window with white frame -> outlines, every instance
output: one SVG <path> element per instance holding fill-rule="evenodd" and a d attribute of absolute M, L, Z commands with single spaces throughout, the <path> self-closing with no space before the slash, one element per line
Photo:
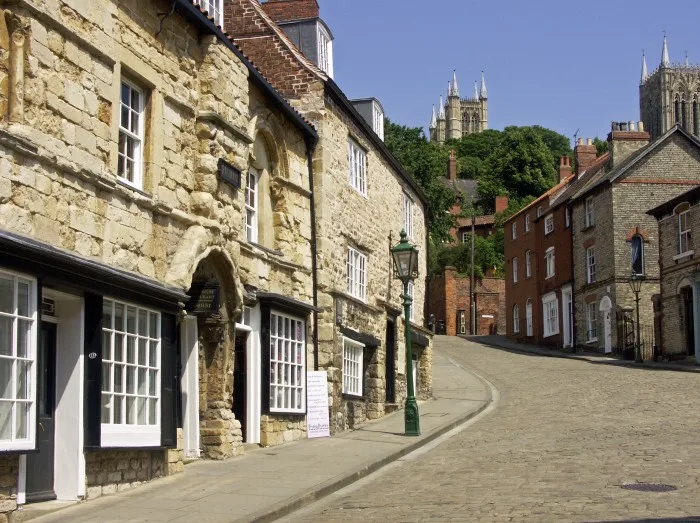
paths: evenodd
<path fill-rule="evenodd" d="M 528 299 L 526 303 L 526 336 L 533 336 L 533 328 L 532 305 L 532 300 Z"/>
<path fill-rule="evenodd" d="M 143 185 L 143 153 L 144 131 L 144 92 L 126 79 L 121 79 L 120 114 L 117 174 L 119 178 L 140 189 Z"/>
<path fill-rule="evenodd" d="M 549 214 L 545 219 L 545 235 L 552 233 L 554 230 L 554 218 L 553 214 Z"/>
<path fill-rule="evenodd" d="M 595 300 L 586 304 L 586 338 L 587 342 L 592 342 L 597 340 L 597 325 L 596 316 L 597 310 Z"/>
<path fill-rule="evenodd" d="M 318 66 L 333 79 L 333 50 L 332 41 L 328 32 L 321 22 L 317 24 L 318 59 Z"/>
<path fill-rule="evenodd" d="M 559 333 L 558 310 L 558 300 L 555 293 L 550 293 L 547 295 L 543 296 L 542 300 L 543 306 L 543 325 L 544 337 L 552 336 Z"/>
<path fill-rule="evenodd" d="M 351 247 L 348 247 L 347 262 L 347 292 L 353 296 L 364 301 L 366 298 L 366 274 L 367 256 L 363 253 Z"/>
<path fill-rule="evenodd" d="M 536 213 L 537 217 L 540 217 L 542 213 L 542 207 L 540 206 L 538 206 L 536 210 Z"/>
<path fill-rule="evenodd" d="M 131 304 L 105 298 L 103 302 L 102 383 L 101 419 L 103 439 L 102 446 L 141 446 L 160 445 L 160 392 L 161 330 L 160 313 Z"/>
<path fill-rule="evenodd" d="M 586 249 L 586 253 L 587 283 L 590 284 L 596 282 L 596 275 L 595 252 L 594 247 L 590 247 Z"/>
<path fill-rule="evenodd" d="M 367 195 L 366 180 L 366 152 L 351 138 L 349 138 L 348 145 L 349 177 L 349 184 L 360 193 L 365 196 Z"/>
<path fill-rule="evenodd" d="M 461 233 L 461 242 L 463 243 L 467 243 L 469 239 L 469 233 L 465 231 Z"/>
<path fill-rule="evenodd" d="M 586 228 L 595 225 L 595 217 L 594 210 L 593 197 L 589 197 L 585 199 L 584 206 L 584 214 L 585 212 L 584 221 L 584 227 Z"/>
<path fill-rule="evenodd" d="M 382 141 L 384 140 L 384 114 L 383 110 L 379 104 L 375 100 L 373 103 L 373 129 Z"/>
<path fill-rule="evenodd" d="M 199 4 L 200 8 L 206 11 L 210 17 L 214 19 L 214 23 L 219 26 L 223 28 L 223 0 L 195 0 L 195 4 Z"/>
<path fill-rule="evenodd" d="M 343 365 L 342 370 L 343 374 L 342 389 L 342 393 L 357 396 L 363 396 L 363 357 L 364 345 L 344 337 L 343 342 Z"/>
<path fill-rule="evenodd" d="M 691 231 L 689 221 L 690 206 L 686 201 L 676 207 L 674 211 L 678 218 L 678 254 L 683 254 L 692 250 L 691 235 Z"/>
<path fill-rule="evenodd" d="M 511 227 L 512 231 L 512 238 L 514 241 L 517 237 L 517 224 L 514 220 Z"/>
<path fill-rule="evenodd" d="M 306 405 L 305 400 L 305 321 L 276 311 L 270 313 L 270 412 L 305 412 Z"/>
<path fill-rule="evenodd" d="M 531 251 L 527 250 L 525 255 L 526 261 L 526 277 L 531 277 Z"/>
<path fill-rule="evenodd" d="M 414 319 L 415 304 L 414 301 L 414 282 L 410 280 L 407 287 L 408 291 L 408 296 L 409 296 L 411 300 L 411 304 L 409 310 L 409 318 L 412 322 Z"/>
<path fill-rule="evenodd" d="M 555 273 L 555 251 L 554 247 L 551 247 L 546 250 L 545 258 L 545 262 L 546 278 L 554 277 Z"/>
<path fill-rule="evenodd" d="M 413 238 L 413 207 L 414 203 L 412 199 L 408 194 L 404 192 L 403 195 L 403 227 L 409 239 Z"/>
<path fill-rule="evenodd" d="M 512 267 L 513 283 L 517 283 L 518 281 L 518 262 L 517 257 L 514 257 L 512 261 Z"/>
<path fill-rule="evenodd" d="M 525 232 L 529 232 L 530 228 L 530 215 L 528 214 L 526 214 L 524 220 L 524 226 Z"/>
<path fill-rule="evenodd" d="M 36 279 L 2 271 L 0 275 L 0 450 L 29 450 L 35 448 L 36 392 L 37 374 L 36 367 L 37 312 Z"/>
<path fill-rule="evenodd" d="M 565 226 L 566 228 L 570 227 L 570 210 L 568 206 L 566 207 L 565 208 Z"/>
<path fill-rule="evenodd" d="M 519 307 L 516 303 L 513 308 L 513 332 L 517 334 L 517 332 L 518 334 L 520 329 L 519 322 Z"/>
<path fill-rule="evenodd" d="M 245 192 L 246 226 L 246 237 L 248 242 L 258 242 L 258 173 L 255 169 L 250 168 L 247 175 L 247 180 Z"/>

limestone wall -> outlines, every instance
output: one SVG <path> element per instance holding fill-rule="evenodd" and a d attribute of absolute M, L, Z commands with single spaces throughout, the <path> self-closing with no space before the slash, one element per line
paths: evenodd
<path fill-rule="evenodd" d="M 0 457 L 0 523 L 4 523 L 10 521 L 7 514 L 17 509 L 17 485 L 19 466 L 19 456 L 15 454 Z"/>
<path fill-rule="evenodd" d="M 87 499 L 93 499 L 102 495 L 112 494 L 133 488 L 145 482 L 168 474 L 167 451 L 107 451 L 87 452 L 86 459 Z"/>

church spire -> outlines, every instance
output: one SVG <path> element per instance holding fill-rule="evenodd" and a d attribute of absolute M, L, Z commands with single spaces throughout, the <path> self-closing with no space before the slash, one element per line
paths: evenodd
<path fill-rule="evenodd" d="M 644 50 L 643 52 L 643 57 L 641 75 L 641 82 L 639 82 L 643 84 L 647 79 L 648 77 L 648 72 L 645 54 Z"/>
<path fill-rule="evenodd" d="M 487 90 L 486 86 L 485 79 L 484 71 L 482 70 L 481 75 L 480 99 L 487 99 Z"/>
<path fill-rule="evenodd" d="M 435 107 L 433 104 L 432 109 L 432 116 L 430 124 L 429 129 L 435 129 L 437 126 L 437 121 Z"/>
<path fill-rule="evenodd" d="M 689 62 L 688 53 L 686 50 L 685 55 L 685 66 L 688 67 L 689 67 Z"/>
<path fill-rule="evenodd" d="M 451 91 L 450 90 L 449 95 L 458 97 L 459 95 L 458 85 L 456 75 L 456 70 L 453 70 L 453 75 Z"/>
<path fill-rule="evenodd" d="M 664 30 L 664 35 L 662 53 L 661 66 L 664 67 L 668 67 L 670 64 L 666 35 Z"/>
<path fill-rule="evenodd" d="M 474 84 L 474 99 L 478 101 L 479 99 L 479 94 L 477 85 L 477 81 L 475 81 Z"/>
<path fill-rule="evenodd" d="M 440 120 L 445 120 L 445 112 L 442 94 L 440 97 L 439 108 L 437 119 Z"/>

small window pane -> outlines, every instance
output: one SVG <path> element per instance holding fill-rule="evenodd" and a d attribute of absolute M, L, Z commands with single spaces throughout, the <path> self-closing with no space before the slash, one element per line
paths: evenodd
<path fill-rule="evenodd" d="M 10 440 L 12 437 L 12 402 L 0 401 L 0 440 Z"/>
<path fill-rule="evenodd" d="M 101 423 L 111 423 L 111 395 L 107 394 L 102 394 L 101 420 Z"/>
<path fill-rule="evenodd" d="M 125 400 L 124 396 L 114 396 L 113 404 L 114 410 L 114 419 L 113 423 L 118 424 L 124 424 L 124 419 L 123 415 L 124 411 L 124 400 Z"/>
<path fill-rule="evenodd" d="M 124 331 L 124 305 L 120 303 L 116 303 L 114 306 L 115 312 L 115 317 L 114 328 L 115 330 Z"/>
<path fill-rule="evenodd" d="M 112 391 L 112 385 L 111 378 L 112 380 L 111 371 L 111 364 L 107 363 L 102 363 L 102 391 L 108 392 Z"/>
<path fill-rule="evenodd" d="M 102 356 L 103 360 L 112 360 L 112 345 L 111 341 L 112 337 L 112 333 L 107 331 L 103 331 L 102 352 Z"/>
<path fill-rule="evenodd" d="M 142 395 L 146 395 L 147 386 L 146 382 L 147 370 L 143 368 L 138 368 L 138 381 L 137 394 Z"/>
<path fill-rule="evenodd" d="M 0 358 L 0 398 L 12 399 L 12 368 L 13 364 L 11 359 Z"/>
<path fill-rule="evenodd" d="M 22 402 L 18 402 L 16 405 L 16 439 L 26 439 L 28 436 L 28 427 L 29 403 Z"/>
<path fill-rule="evenodd" d="M 150 345 L 149 354 L 149 366 L 152 367 L 157 367 L 157 352 L 158 342 L 156 341 L 151 341 L 149 345 Z"/>
<path fill-rule="evenodd" d="M 136 407 L 135 403 L 136 397 L 126 397 L 126 424 L 132 425 L 136 423 Z"/>
<path fill-rule="evenodd" d="M 127 326 L 126 333 L 136 334 L 136 308 L 131 306 L 127 306 Z"/>
<path fill-rule="evenodd" d="M 126 357 L 127 355 L 126 361 L 127 363 L 136 364 L 135 346 L 136 342 L 134 337 L 128 335 L 126 340 L 127 344 L 127 352 Z"/>
<path fill-rule="evenodd" d="M 136 379 L 136 367 L 128 366 L 126 370 L 126 392 L 129 394 L 134 394 L 136 385 L 135 381 Z"/>
<path fill-rule="evenodd" d="M 12 356 L 12 319 L 8 317 L 0 316 L 0 355 Z"/>
<path fill-rule="evenodd" d="M 149 395 L 152 396 L 156 396 L 157 376 L 157 371 L 153 370 L 149 370 L 151 371 L 148 371 L 149 381 Z"/>
<path fill-rule="evenodd" d="M 124 352 L 123 348 L 124 344 L 124 335 L 119 333 L 114 333 L 114 361 L 120 362 L 124 361 Z"/>
<path fill-rule="evenodd" d="M 31 355 L 31 330 L 32 320 L 21 320 L 17 319 L 17 357 L 24 358 L 29 358 Z"/>
<path fill-rule="evenodd" d="M 148 336 L 148 312 L 142 309 L 139 309 L 138 314 L 138 334 L 142 336 Z"/>
<path fill-rule="evenodd" d="M 139 397 L 137 399 L 137 407 L 138 411 L 137 418 L 137 423 L 140 425 L 146 425 L 147 415 L 146 408 L 147 404 L 146 399 L 147 398 Z"/>
<path fill-rule="evenodd" d="M 10 313 L 14 313 L 14 308 L 13 303 L 14 297 L 13 280 L 10 278 L 0 277 L 0 312 Z"/>
<path fill-rule="evenodd" d="M 124 366 L 123 365 L 114 365 L 114 391 L 118 393 L 123 393 Z"/>
<path fill-rule="evenodd" d="M 156 423 L 157 407 L 157 401 L 155 398 L 151 398 L 148 400 L 149 410 L 149 414 L 148 423 L 151 425 L 155 425 Z"/>
<path fill-rule="evenodd" d="M 30 385 L 29 381 L 30 377 L 31 363 L 24 361 L 17 361 L 17 374 L 16 383 L 17 381 L 16 396 L 19 399 L 30 399 Z"/>
<path fill-rule="evenodd" d="M 155 338 L 159 337 L 158 332 L 157 324 L 158 316 L 157 314 L 151 312 L 149 315 L 150 325 L 148 334 L 150 338 Z"/>
<path fill-rule="evenodd" d="M 30 317 L 30 285 L 26 282 L 19 281 L 17 286 L 18 290 L 18 315 L 26 317 Z"/>
<path fill-rule="evenodd" d="M 143 366 L 147 365 L 147 361 L 148 341 L 142 338 L 139 338 L 138 343 L 138 364 Z"/>

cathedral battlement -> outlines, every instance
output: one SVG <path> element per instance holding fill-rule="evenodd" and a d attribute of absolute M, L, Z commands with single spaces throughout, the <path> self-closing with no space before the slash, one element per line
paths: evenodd
<path fill-rule="evenodd" d="M 452 81 L 448 82 L 447 99 L 446 106 L 441 95 L 437 114 L 433 105 L 431 122 L 429 127 L 430 131 L 430 141 L 443 143 L 447 140 L 459 139 L 463 136 L 488 129 L 488 95 L 485 82 L 484 72 L 482 70 L 480 87 L 475 80 L 474 87 L 474 95 L 470 97 L 460 97 L 456 74 L 454 71 Z"/>

